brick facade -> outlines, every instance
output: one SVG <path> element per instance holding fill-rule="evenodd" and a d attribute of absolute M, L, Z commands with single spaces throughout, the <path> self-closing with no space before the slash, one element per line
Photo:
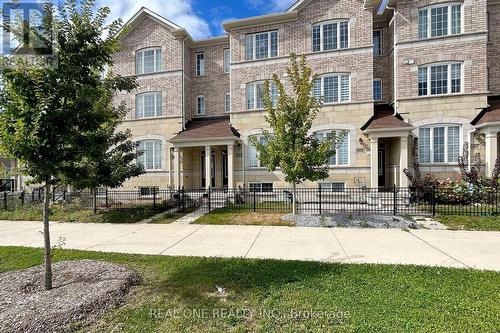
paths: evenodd
<path fill-rule="evenodd" d="M 262 169 L 248 167 L 248 138 L 266 128 L 265 111 L 248 111 L 246 105 L 246 87 L 248 83 L 270 79 L 276 73 L 290 91 L 286 75 L 290 53 L 305 54 L 315 74 L 346 73 L 350 75 L 350 101 L 323 106 L 315 122 L 312 131 L 349 129 L 349 165 L 332 168 L 328 181 L 344 182 L 347 187 L 371 183 L 370 174 L 373 153 L 370 148 L 371 135 L 362 131 L 362 127 L 374 113 L 373 78 L 381 78 L 383 85 L 383 102 L 391 104 L 407 123 L 417 128 L 409 135 L 418 136 L 418 127 L 441 123 L 461 125 L 461 143 L 471 142 L 472 151 L 484 152 L 484 142 L 472 134 L 474 127 L 469 123 L 488 103 L 488 95 L 500 94 L 500 17 L 500 1 L 473 0 L 455 1 L 463 4 L 463 29 L 459 35 L 418 40 L 418 8 L 449 2 L 440 0 L 410 0 L 393 2 L 399 14 L 391 21 L 393 13 L 389 10 L 382 16 L 376 15 L 376 9 L 366 8 L 362 0 L 312 0 L 303 2 L 296 10 L 274 18 L 250 18 L 249 22 L 229 24 L 226 28 L 228 36 L 195 42 L 167 23 L 145 15 L 123 39 L 124 49 L 115 55 L 114 73 L 128 76 L 135 74 L 135 54 L 137 50 L 152 47 L 162 47 L 162 72 L 138 76 L 139 88 L 130 94 L 116 95 L 116 103 L 125 102 L 130 110 L 123 128 L 130 128 L 135 139 L 156 138 L 163 141 L 163 169 L 129 181 L 125 187 L 153 186 L 172 187 L 174 169 L 169 140 L 182 130 L 185 123 L 196 116 L 196 96 L 205 95 L 206 117 L 224 116 L 224 93 L 231 92 L 230 122 L 242 137 L 236 142 L 234 161 L 235 186 L 248 186 L 249 181 L 272 182 L 275 187 L 287 186 L 279 172 L 270 173 Z M 463 91 L 455 95 L 418 97 L 418 69 L 420 65 L 455 61 L 463 63 Z M 323 52 L 312 52 L 312 26 L 318 23 L 336 20 L 349 20 L 349 48 Z M 278 56 L 270 59 L 245 61 L 245 35 L 267 31 L 278 31 Z M 181 161 L 182 184 L 191 187 L 200 187 L 201 153 L 208 142 L 200 142 L 198 147 L 182 148 Z M 400 136 L 379 138 L 379 144 L 386 148 L 386 183 L 381 185 L 398 185 L 401 159 Z M 135 95 L 150 91 L 162 91 L 163 115 L 157 119 L 135 119 Z M 456 163 L 445 165 L 423 165 L 424 171 L 441 177 L 457 174 Z M 228 148 L 224 146 L 213 146 L 216 157 L 216 183 L 220 184 L 222 155 Z M 373 32 L 376 28 L 382 31 L 382 55 L 373 55 Z M 195 76 L 196 55 L 203 51 L 205 58 L 205 76 Z M 223 73 L 223 53 L 228 47 L 231 54 L 230 73 Z"/>

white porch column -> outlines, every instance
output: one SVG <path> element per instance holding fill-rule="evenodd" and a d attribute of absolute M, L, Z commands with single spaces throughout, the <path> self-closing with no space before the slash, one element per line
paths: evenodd
<path fill-rule="evenodd" d="M 493 171 L 497 157 L 498 146 L 497 139 L 497 135 L 498 135 L 496 131 L 489 131 L 484 134 L 486 135 L 485 142 L 486 149 L 485 153 L 486 171 L 486 176 L 490 177 Z"/>
<path fill-rule="evenodd" d="M 180 161 L 180 148 L 174 148 L 174 181 L 175 189 L 179 189 L 181 186 L 181 180 Z"/>
<path fill-rule="evenodd" d="M 227 148 L 227 152 L 228 166 L 227 164 L 228 170 L 228 188 L 233 190 L 234 186 L 234 144 L 228 144 Z"/>
<path fill-rule="evenodd" d="M 371 161 L 371 188 L 378 189 L 379 184 L 378 183 L 379 170 L 378 169 L 379 165 L 378 164 L 378 138 L 372 138 L 370 139 Z"/>
<path fill-rule="evenodd" d="M 404 173 L 403 170 L 408 168 L 408 136 L 401 136 L 400 139 L 400 162 L 399 175 L 400 179 L 399 184 L 400 187 L 404 188 L 408 187 L 409 183 L 408 184 L 408 179 Z"/>
<path fill-rule="evenodd" d="M 211 173 L 211 146 L 209 145 L 207 146 L 205 146 L 205 176 L 206 182 L 205 180 L 206 189 L 209 189 L 211 185 L 211 178 L 212 180 Z"/>

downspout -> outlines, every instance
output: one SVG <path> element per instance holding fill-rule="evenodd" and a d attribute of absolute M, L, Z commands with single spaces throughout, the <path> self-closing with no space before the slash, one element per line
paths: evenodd
<path fill-rule="evenodd" d="M 396 8 L 386 6 L 387 9 L 393 10 L 393 17 L 389 25 L 393 24 L 393 103 L 394 113 L 396 116 L 398 105 L 397 103 L 398 99 L 397 82 L 398 74 L 398 70 L 397 63 L 398 65 L 397 54 L 397 28 L 396 30 L 397 21 L 396 23 L 398 13 Z"/>
<path fill-rule="evenodd" d="M 186 130 L 185 129 L 186 110 L 185 105 L 185 97 L 186 99 L 185 92 L 185 57 L 186 39 L 189 37 L 184 37 L 182 41 L 182 131 Z"/>

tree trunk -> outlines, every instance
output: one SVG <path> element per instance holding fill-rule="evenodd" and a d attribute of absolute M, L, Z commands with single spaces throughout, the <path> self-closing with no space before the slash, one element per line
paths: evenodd
<path fill-rule="evenodd" d="M 296 184 L 297 183 L 293 182 L 292 187 L 293 191 L 292 198 L 293 214 L 294 215 L 298 214 L 297 213 L 296 195 Z"/>
<path fill-rule="evenodd" d="M 50 236 L 49 225 L 49 212 L 50 194 L 51 196 L 50 190 L 50 186 L 48 182 L 46 182 L 45 189 L 43 217 L 44 230 L 43 234 L 44 238 L 44 248 L 45 270 L 45 274 L 44 278 L 45 282 L 45 289 L 48 290 L 52 289 L 52 264 Z"/>

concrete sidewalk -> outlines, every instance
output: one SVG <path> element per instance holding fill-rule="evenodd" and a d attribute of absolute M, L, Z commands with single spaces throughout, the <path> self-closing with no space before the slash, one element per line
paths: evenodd
<path fill-rule="evenodd" d="M 66 240 L 63 248 L 96 251 L 176 256 L 201 256 L 259 258 L 289 260 L 304 260 L 328 262 L 363 263 L 408 264 L 483 269 L 500 271 L 500 232 L 484 232 L 421 230 L 412 231 L 371 229 L 340 229 L 284 227 L 240 226 L 211 226 L 175 224 L 163 225 L 128 225 L 53 223 L 51 229 L 51 237 L 54 244 L 61 236 Z M 42 224 L 34 222 L 20 222 L 0 221 L 0 246 L 12 246 L 43 247 Z"/>

